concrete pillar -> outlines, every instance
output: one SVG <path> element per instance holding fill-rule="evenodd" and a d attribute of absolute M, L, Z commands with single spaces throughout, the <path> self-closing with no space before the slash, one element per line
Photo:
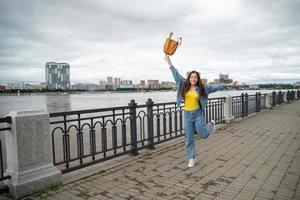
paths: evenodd
<path fill-rule="evenodd" d="M 225 100 L 224 107 L 224 111 L 225 123 L 230 123 L 234 120 L 234 116 L 232 114 L 232 97 L 228 95 Z"/>
<path fill-rule="evenodd" d="M 50 121 L 49 114 L 41 110 L 33 110 L 29 111 L 12 111 L 7 115 L 12 117 L 11 131 L 7 133 L 5 137 L 7 154 L 7 166 L 6 175 L 10 175 L 11 179 L 6 180 L 9 187 L 9 192 L 12 197 L 17 199 L 36 192 L 54 185 L 59 185 L 62 181 L 61 172 L 53 165 L 50 129 Z"/>
<path fill-rule="evenodd" d="M 287 91 L 285 91 L 284 94 L 284 98 L 283 99 L 284 103 L 285 103 L 289 102 L 287 100 Z"/>
<path fill-rule="evenodd" d="M 271 95 L 272 94 L 268 93 L 266 95 L 265 102 L 266 100 L 265 105 L 267 109 L 268 109 L 272 107 L 270 101 L 271 103 Z"/>

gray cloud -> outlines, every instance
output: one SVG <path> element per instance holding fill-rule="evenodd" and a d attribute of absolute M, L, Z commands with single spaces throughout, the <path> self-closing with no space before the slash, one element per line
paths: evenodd
<path fill-rule="evenodd" d="M 300 3 L 296 0 L 281 0 L 277 1 L 265 0 L 220 1 L 212 0 L 208 2 L 196 0 L 187 2 L 177 1 L 147 1 L 133 0 L 111 1 L 107 0 L 67 1 L 0 1 L 0 82 L 7 82 L 15 80 L 26 81 L 44 81 L 44 66 L 47 61 L 68 62 L 71 66 L 71 81 L 76 82 L 97 82 L 109 75 L 118 76 L 124 79 L 132 79 L 136 81 L 143 79 L 173 80 L 163 58 L 162 45 L 170 30 L 175 32 L 174 37 L 183 36 L 183 44 L 172 58 L 174 63 L 183 74 L 192 69 L 198 69 L 209 81 L 217 77 L 219 73 L 228 73 L 232 78 L 242 81 L 249 82 L 273 80 L 280 80 L 281 75 L 284 79 L 295 80 L 299 79 L 300 51 L 300 17 L 299 13 Z"/>

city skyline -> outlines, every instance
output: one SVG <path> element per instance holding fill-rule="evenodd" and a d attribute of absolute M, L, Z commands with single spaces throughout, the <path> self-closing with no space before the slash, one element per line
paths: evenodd
<path fill-rule="evenodd" d="M 244 1 L 234 0 L 229 2 L 213 0 L 208 2 L 199 0 L 193 0 L 188 3 L 179 1 L 152 1 L 151 3 L 143 1 L 121 1 L 113 2 L 105 0 L 73 1 L 72 5 L 65 1 L 54 2 L 46 1 L 40 2 L 16 1 L 10 2 L 0 1 L 0 28 L 0 84 L 17 81 L 22 82 L 44 82 L 44 63 L 52 61 L 69 63 L 72 67 L 71 83 L 97 83 L 108 75 L 134 81 L 153 79 L 168 81 L 174 81 L 171 73 L 163 58 L 162 46 L 170 31 L 174 31 L 174 38 L 183 37 L 182 45 L 171 59 L 182 75 L 191 70 L 200 71 L 202 76 L 211 81 L 220 74 L 230 74 L 232 79 L 246 84 L 263 83 L 294 83 L 300 80 L 300 40 L 299 36 L 300 2 L 295 0 L 279 0 L 275 2 L 270 0 L 262 0 Z"/>
<path fill-rule="evenodd" d="M 123 81 L 128 82 L 128 81 L 135 85 L 139 84 L 143 81 L 151 81 L 153 80 L 161 82 L 176 82 L 173 80 L 169 81 L 165 80 L 155 79 L 152 78 L 148 79 L 140 79 L 135 81 L 126 79 L 122 79 L 122 77 L 116 77 L 109 75 L 107 75 L 104 79 L 100 79 L 95 82 L 72 82 L 70 79 L 70 83 L 71 85 L 78 84 L 97 84 L 101 85 L 103 84 L 114 85 L 118 85 L 120 84 L 116 84 L 116 80 L 121 84 Z M 4 83 L 0 83 L 1 85 L 12 84 L 38 84 L 47 83 L 47 70 L 46 68 L 46 73 L 45 80 L 41 81 L 21 81 L 17 80 Z M 225 75 L 227 78 L 228 80 L 229 75 L 230 74 L 219 74 L 219 79 L 215 78 L 209 81 L 206 77 L 202 77 L 201 75 L 201 80 L 207 82 L 215 82 L 215 80 L 219 80 L 221 77 Z M 62 63 L 48 62 L 50 63 L 61 64 L 65 64 L 70 65 L 67 63 Z M 71 70 L 70 68 L 70 73 L 72 73 Z M 230 79 L 232 83 L 232 79 Z M 237 81 L 239 80 L 235 80 L 233 81 Z M 48 64 L 47 62 L 46 65 Z"/>

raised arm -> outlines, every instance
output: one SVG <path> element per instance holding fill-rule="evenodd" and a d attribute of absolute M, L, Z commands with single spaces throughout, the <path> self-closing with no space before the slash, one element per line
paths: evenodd
<path fill-rule="evenodd" d="M 176 84 L 181 83 L 185 81 L 185 79 L 178 71 L 173 65 L 169 56 L 165 56 L 165 58 L 164 58 L 168 64 L 172 73 L 174 79 L 176 83 Z"/>

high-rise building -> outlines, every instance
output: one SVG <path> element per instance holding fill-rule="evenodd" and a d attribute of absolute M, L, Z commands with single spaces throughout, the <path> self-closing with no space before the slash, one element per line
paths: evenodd
<path fill-rule="evenodd" d="M 231 83 L 234 81 L 231 79 L 229 79 L 229 75 L 227 74 L 219 74 L 219 79 L 220 77 L 219 81 L 220 79 L 220 83 L 225 84 Z"/>
<path fill-rule="evenodd" d="M 219 76 L 220 80 L 224 79 L 222 80 L 228 80 L 229 78 L 228 74 L 219 74 Z"/>
<path fill-rule="evenodd" d="M 58 89 L 70 89 L 70 65 L 67 63 L 63 63 L 47 62 L 45 66 L 46 81 L 47 87 L 47 88 L 51 90 Z"/>
<path fill-rule="evenodd" d="M 113 77 L 109 76 L 107 78 L 106 84 L 107 82 L 107 85 L 113 85 Z"/>
<path fill-rule="evenodd" d="M 116 87 L 120 86 L 121 82 L 121 79 L 119 78 L 114 78 L 114 84 Z"/>

